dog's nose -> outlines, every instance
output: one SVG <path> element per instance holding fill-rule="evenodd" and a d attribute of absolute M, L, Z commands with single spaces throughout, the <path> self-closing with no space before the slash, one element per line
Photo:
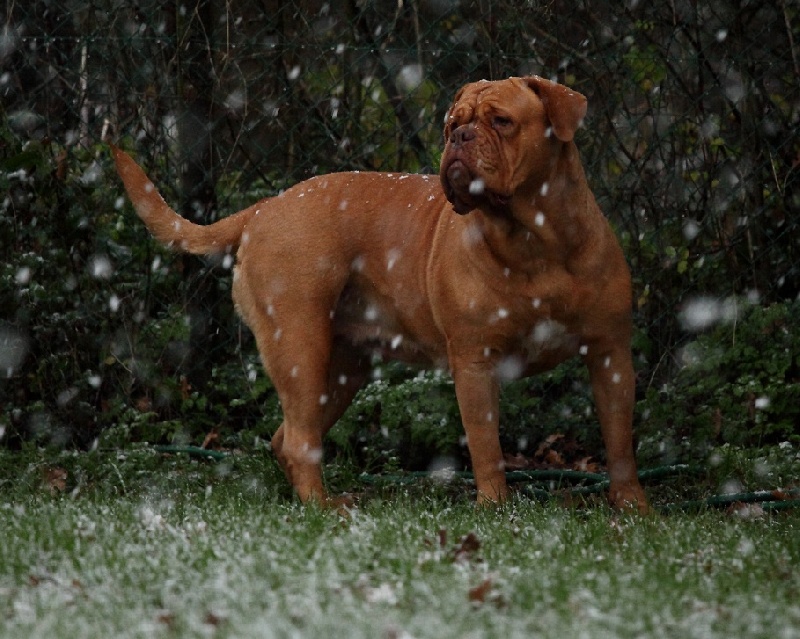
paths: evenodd
<path fill-rule="evenodd" d="M 460 146 L 476 138 L 475 128 L 471 123 L 457 127 L 450 135 L 450 143 L 456 146 Z"/>

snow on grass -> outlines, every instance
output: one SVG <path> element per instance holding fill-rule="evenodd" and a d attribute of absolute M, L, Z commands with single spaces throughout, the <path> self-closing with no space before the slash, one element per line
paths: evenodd
<path fill-rule="evenodd" d="M 719 512 L 646 518 L 619 516 L 603 509 L 578 511 L 542 506 L 520 499 L 500 509 L 477 509 L 470 501 L 447 495 L 444 489 L 424 485 L 369 500 L 348 519 L 297 504 L 260 486 L 238 466 L 220 476 L 184 471 L 147 475 L 149 487 L 138 489 L 123 468 L 126 490 L 122 495 L 102 487 L 52 496 L 48 491 L 11 492 L 0 500 L 0 637 L 349 637 L 769 637 L 800 638 L 800 534 L 800 514 L 793 511 L 747 522 Z"/>

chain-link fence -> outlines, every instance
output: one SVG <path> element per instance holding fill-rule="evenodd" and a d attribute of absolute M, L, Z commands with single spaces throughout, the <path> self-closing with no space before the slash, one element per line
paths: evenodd
<path fill-rule="evenodd" d="M 234 352 L 247 371 L 252 364 L 227 300 L 227 275 L 193 259 L 162 259 L 132 215 L 120 210 L 120 189 L 100 142 L 105 134 L 130 149 L 181 212 L 205 223 L 310 175 L 348 169 L 431 171 L 437 168 L 444 111 L 458 87 L 468 81 L 537 73 L 569 85 L 589 97 L 589 113 L 578 140 L 591 186 L 620 236 L 634 274 L 640 368 L 645 381 L 669 376 L 671 355 L 685 336 L 678 317 L 687 299 L 704 299 L 700 324 L 726 314 L 733 298 L 766 303 L 796 297 L 800 289 L 800 137 L 799 6 L 784 0 L 713 0 L 615 3 L 466 0 L 298 0 L 294 2 L 187 0 L 186 4 L 116 0 L 7 2 L 0 39 L 0 92 L 2 96 L 0 233 L 5 263 L 0 274 L 5 419 L 15 432 L 38 431 L 37 420 L 88 432 L 122 419 L 123 403 L 145 413 L 170 405 L 171 400 L 200 401 L 190 387 L 216 374 L 215 387 L 225 387 L 214 366 Z M 177 303 L 190 324 L 169 323 Z M 183 372 L 191 381 L 164 391 Z M 211 420 L 233 419 L 233 409 Z"/>

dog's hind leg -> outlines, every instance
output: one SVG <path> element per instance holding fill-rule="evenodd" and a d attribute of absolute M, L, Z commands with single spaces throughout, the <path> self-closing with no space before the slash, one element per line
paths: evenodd
<path fill-rule="evenodd" d="M 331 343 L 330 328 L 306 318 L 302 325 L 295 323 L 257 335 L 259 351 L 280 399 L 284 420 L 273 441 L 273 448 L 289 480 L 302 502 L 314 499 L 324 503 L 327 498 L 322 481 L 321 467 L 323 427 L 330 397 L 328 385 Z"/>
<path fill-rule="evenodd" d="M 333 258 L 321 261 L 328 266 L 322 271 L 288 254 L 271 254 L 269 248 L 250 243 L 247 250 L 258 252 L 258 260 L 248 260 L 249 252 L 242 257 L 234 275 L 233 296 L 238 311 L 255 336 L 261 360 L 277 392 L 283 412 L 283 422 L 272 439 L 272 448 L 288 479 L 303 502 L 314 500 L 324 503 L 329 502 L 323 486 L 321 467 L 323 437 L 345 410 L 365 378 L 368 361 L 354 348 L 340 344 L 334 333 L 334 310 L 349 273 L 345 267 L 339 268 Z"/>
<path fill-rule="evenodd" d="M 325 435 L 345 411 L 366 379 L 369 368 L 369 362 L 367 358 L 353 350 L 349 345 L 334 343 L 329 359 L 326 392 L 319 395 L 318 401 L 322 407 L 316 421 L 320 440 L 306 441 L 300 444 L 301 449 L 317 451 L 309 456 L 321 459 L 321 445 Z M 302 478 L 298 472 L 297 453 L 286 446 L 287 433 L 294 434 L 298 422 L 286 418 L 286 403 L 293 404 L 296 396 L 289 392 L 290 397 L 281 396 L 285 419 L 272 437 L 271 447 L 289 480 L 296 489 L 301 500 L 305 501 L 309 498 L 339 506 L 341 500 L 327 498 L 324 492 L 319 492 L 320 483 L 314 483 L 310 490 L 302 488 Z M 298 376 L 302 373 L 298 366 L 293 372 Z M 309 469 L 307 464 L 303 472 L 307 475 Z M 312 449 L 316 444 L 320 448 Z"/>

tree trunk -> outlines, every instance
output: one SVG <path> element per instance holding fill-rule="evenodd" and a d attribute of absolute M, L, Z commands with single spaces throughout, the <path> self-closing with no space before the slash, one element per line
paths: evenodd
<path fill-rule="evenodd" d="M 181 214 L 199 224 L 209 224 L 217 218 L 215 187 L 216 177 L 213 166 L 213 106 L 212 95 L 214 88 L 212 37 L 214 26 L 213 3 L 209 0 L 198 0 L 192 5 L 184 5 L 185 13 L 176 4 L 176 23 L 179 94 L 182 102 L 178 123 L 179 161 L 181 181 Z M 185 306 L 190 324 L 189 356 L 185 366 L 187 380 L 194 389 L 202 388 L 210 378 L 213 355 L 220 340 L 220 295 L 212 269 L 214 265 L 200 258 L 188 255 L 183 257 Z"/>

